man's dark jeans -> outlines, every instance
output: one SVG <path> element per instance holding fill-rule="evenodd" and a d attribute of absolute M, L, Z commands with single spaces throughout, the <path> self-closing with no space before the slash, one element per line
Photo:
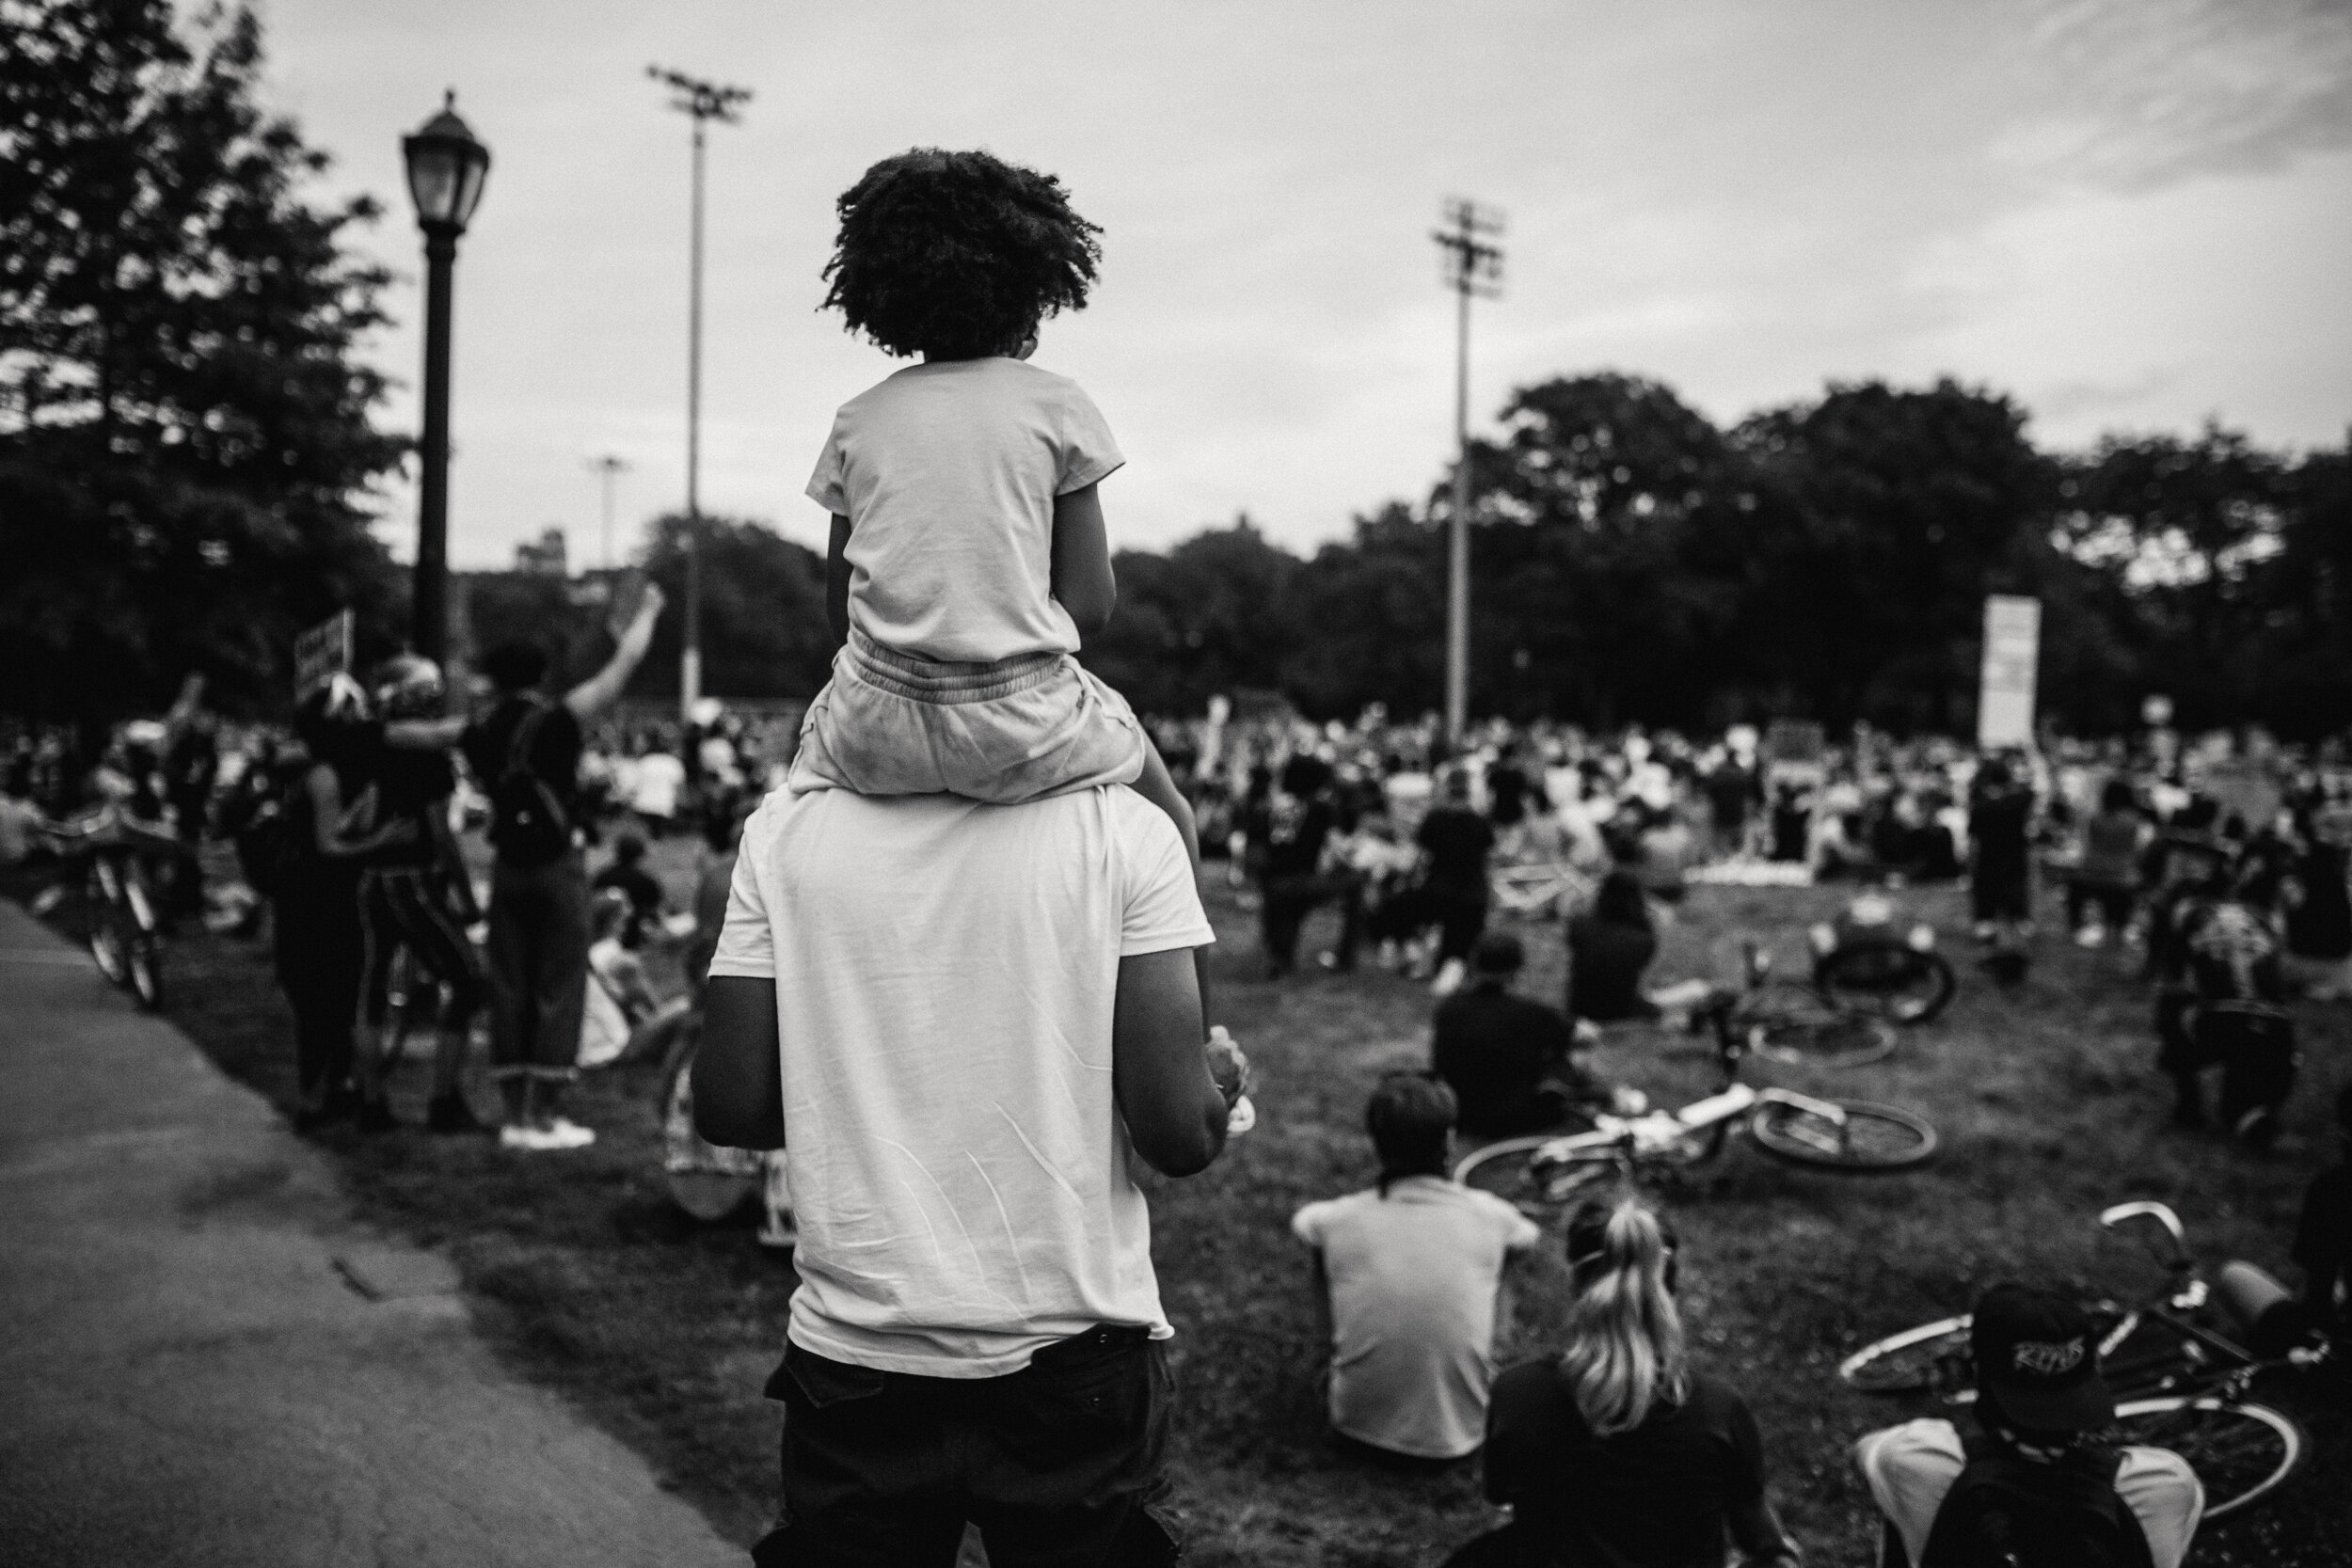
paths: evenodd
<path fill-rule="evenodd" d="M 522 869 L 500 861 L 494 868 L 488 911 L 487 957 L 492 989 L 492 1076 L 525 1076 L 564 1081 L 576 1074 L 588 971 L 587 952 L 591 941 L 588 885 L 581 856 L 573 849 L 548 864 Z"/>
<path fill-rule="evenodd" d="M 1044 1347 L 1023 1370 L 984 1380 L 923 1377 L 842 1364 L 792 1345 L 767 1387 L 787 1408 L 782 1448 L 784 1521 L 753 1549 L 756 1568 L 951 1568 L 967 1520 L 980 1528 L 993 1568 L 1165 1568 L 1177 1560 L 1177 1543 L 1157 1510 L 1171 1400 L 1164 1352 L 1138 1327 L 1104 1327 Z"/>

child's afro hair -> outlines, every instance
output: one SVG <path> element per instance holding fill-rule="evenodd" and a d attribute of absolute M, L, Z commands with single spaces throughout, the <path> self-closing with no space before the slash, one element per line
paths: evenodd
<path fill-rule="evenodd" d="M 831 289 L 819 309 L 839 307 L 849 326 L 894 356 L 966 358 L 1011 353 L 1045 318 L 1063 309 L 1083 309 L 1100 260 L 1099 228 L 1073 212 L 1059 180 L 983 153 L 920 148 L 876 163 L 836 203 L 840 225 L 834 252 L 823 272 Z"/>

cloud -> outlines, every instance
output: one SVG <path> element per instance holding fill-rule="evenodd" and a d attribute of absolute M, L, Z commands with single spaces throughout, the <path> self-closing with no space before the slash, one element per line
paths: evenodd
<path fill-rule="evenodd" d="M 2130 191 L 2156 188 L 2201 175 L 2268 172 L 2305 153 L 2352 145 L 2352 6 L 2323 0 L 2022 0 L 2023 26 L 2014 37 L 2014 71 L 2026 105 L 1993 146 L 1994 158 L 2037 183 Z"/>

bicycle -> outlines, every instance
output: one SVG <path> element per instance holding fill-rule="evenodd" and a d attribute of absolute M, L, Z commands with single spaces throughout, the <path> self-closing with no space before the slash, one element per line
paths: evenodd
<path fill-rule="evenodd" d="M 1856 899 L 1839 922 L 1815 925 L 1808 935 L 1814 955 L 1813 984 L 1830 1005 L 1874 1014 L 1896 1025 L 1920 1025 L 1939 1016 L 1957 994 L 1957 971 L 1937 948 L 1934 927 L 1918 922 L 1898 935 L 1893 927 L 1893 904 L 1874 893 Z"/>
<path fill-rule="evenodd" d="M 700 1017 L 691 1015 L 664 1059 L 656 1098 L 661 1135 L 663 1181 L 672 1201 L 685 1213 L 707 1225 L 731 1216 L 756 1191 L 761 1193 L 764 1213 L 758 1240 L 770 1247 L 790 1248 L 796 1241 L 783 1151 L 750 1150 L 713 1145 L 703 1139 L 694 1127 L 691 1069 L 700 1045 Z"/>
<path fill-rule="evenodd" d="M 2199 1274 L 2178 1217 L 2164 1203 L 2141 1200 L 2113 1206 L 2100 1212 L 2100 1225 L 2112 1230 L 2137 1220 L 2151 1221 L 2166 1243 L 2159 1252 L 2167 1282 L 2144 1300 L 2128 1305 L 2106 1299 L 2084 1304 L 2097 1334 L 2102 1376 L 2118 1399 L 2115 1443 L 2169 1449 L 2188 1462 L 2206 1488 L 2206 1519 L 2221 1517 L 2272 1496 L 2303 1466 L 2312 1451 L 2311 1439 L 2294 1417 L 2246 1398 L 2254 1383 L 2274 1372 L 2310 1373 L 2333 1359 L 2333 1347 L 2324 1339 L 2266 1357 L 2199 1321 L 2217 1299 L 2238 1335 L 2255 1333 L 2265 1307 L 2285 1298 L 2283 1290 L 2249 1263 L 2225 1264 L 2218 1292 Z M 1839 1378 L 1863 1393 L 1930 1396 L 1953 1406 L 1974 1402 L 1976 1389 L 1969 1343 L 1972 1317 L 1962 1313 L 1872 1341 L 1839 1363 Z"/>
<path fill-rule="evenodd" d="M 1932 1156 L 1939 1139 L 1933 1126 L 1912 1112 L 1880 1104 L 1825 1100 L 1777 1087 L 1757 1088 L 1739 1081 L 1740 1065 L 1751 1050 L 1752 1025 L 1740 1012 L 1745 993 L 1726 993 L 1697 1010 L 1692 1022 L 1712 1027 L 1723 1083 L 1718 1092 L 1675 1110 L 1653 1110 L 1632 1115 L 1600 1114 L 1592 1131 L 1507 1138 L 1480 1148 L 1456 1164 L 1455 1180 L 1502 1196 L 1523 1208 L 1554 1209 L 1613 1174 L 1627 1180 L 1690 1168 L 1719 1156 L 1735 1127 L 1743 1127 L 1757 1148 L 1785 1162 L 1847 1173 L 1890 1172 L 1915 1167 Z"/>
<path fill-rule="evenodd" d="M 126 989 L 144 1011 L 160 1011 L 164 1002 L 160 914 L 145 866 L 150 855 L 178 852 L 179 843 L 172 835 L 129 816 L 119 805 L 110 804 L 64 824 L 45 824 L 42 832 L 67 863 L 82 862 L 87 945 L 100 970 L 111 983 Z"/>

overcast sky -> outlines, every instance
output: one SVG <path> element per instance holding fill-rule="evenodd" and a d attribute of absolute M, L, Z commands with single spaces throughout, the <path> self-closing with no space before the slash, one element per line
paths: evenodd
<path fill-rule="evenodd" d="M 1037 362 L 1079 378 L 1107 414 L 1131 463 L 1104 488 L 1116 542 L 1157 547 L 1245 512 L 1295 549 L 1344 534 L 1352 516 L 1434 483 L 1452 441 L 1453 314 L 1429 236 L 1443 195 L 1466 193 L 1507 211 L 1508 292 L 1473 323 L 1472 418 L 1489 420 L 1517 385 L 1604 368 L 1661 378 L 1718 421 L 1819 393 L 1827 379 L 1963 377 L 2018 396 L 2045 445 L 2086 445 L 2106 430 L 2191 430 L 2210 416 L 2279 446 L 2334 444 L 2352 423 L 2352 5 L 2331 0 L 1687 0 L 1654 6 L 1498 0 L 1185 0 L 781 3 L 776 0 L 263 0 L 272 99 L 339 161 L 326 190 L 376 192 L 389 214 L 361 241 L 400 271 L 375 358 L 401 383 L 386 422 L 414 429 L 421 265 L 397 147 L 450 88 L 496 161 L 458 266 L 451 550 L 461 566 L 505 565 L 517 541 L 561 524 L 580 562 L 600 555 L 596 453 L 622 456 L 620 547 L 683 497 L 689 127 L 643 71 L 653 61 L 752 87 L 742 124 L 711 132 L 703 489 L 705 510 L 758 516 L 821 548 L 823 517 L 800 493 L 834 406 L 896 367 L 817 311 L 835 197 L 873 160 L 915 145 L 978 146 L 1057 174 L 1106 235 L 1096 303 L 1050 325 Z M 414 500 L 388 492 L 386 536 L 406 554 Z"/>

